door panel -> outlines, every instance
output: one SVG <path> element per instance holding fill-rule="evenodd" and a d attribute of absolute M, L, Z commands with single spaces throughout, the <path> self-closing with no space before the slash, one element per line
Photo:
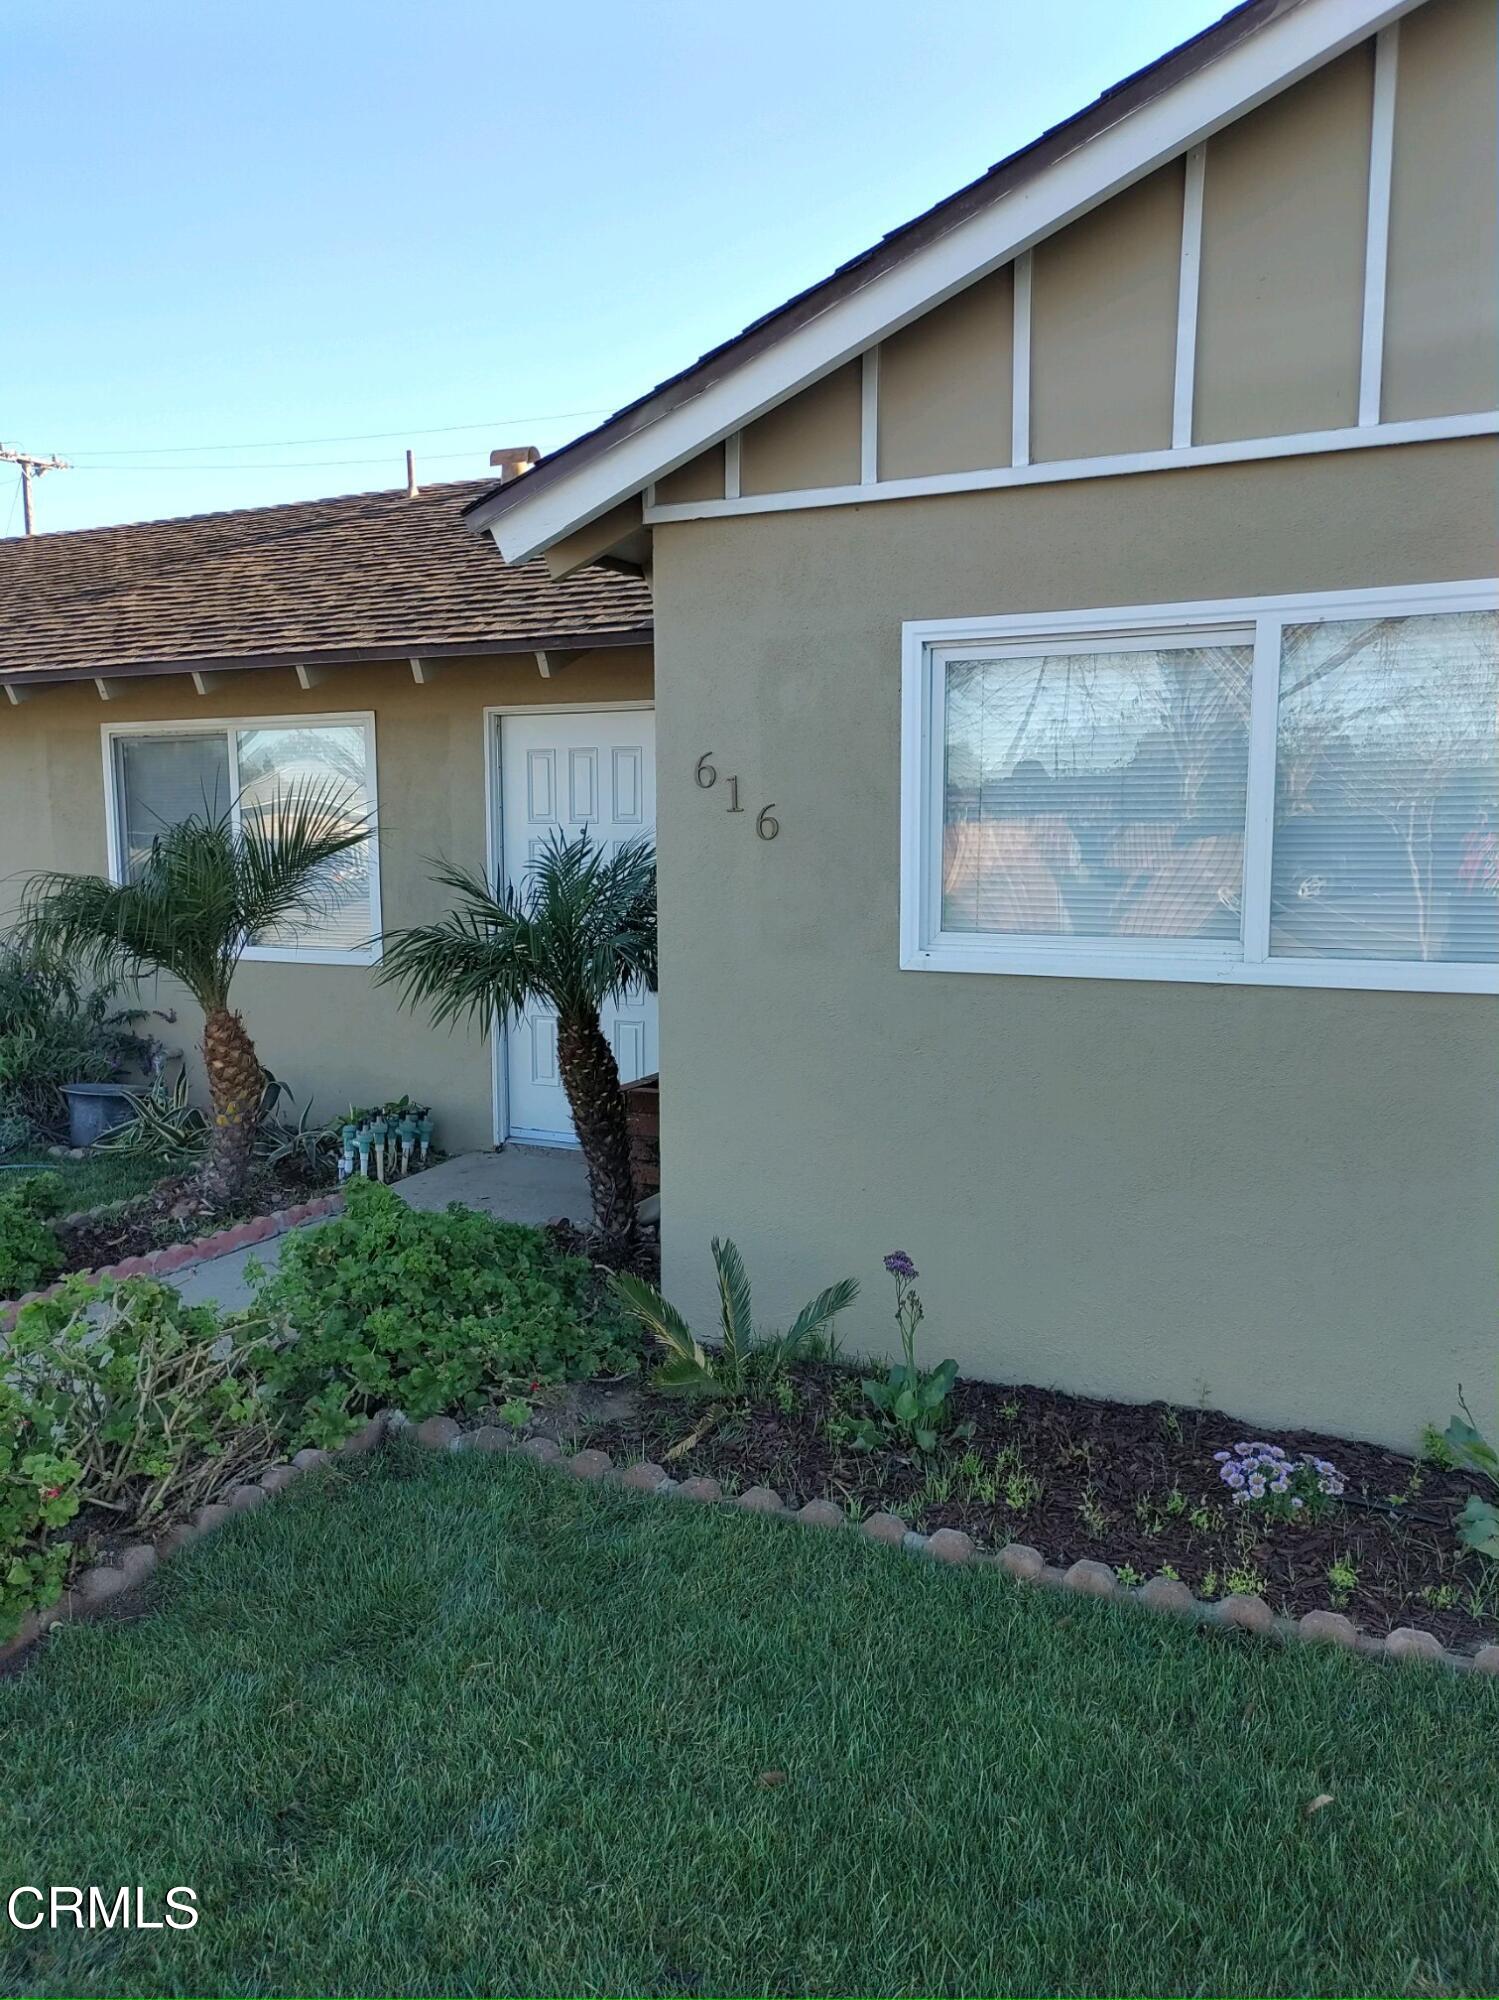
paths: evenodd
<path fill-rule="evenodd" d="M 572 838 L 585 828 L 607 850 L 653 831 L 655 803 L 655 716 L 651 710 L 503 715 L 499 729 L 501 863 L 510 881 L 522 881 L 530 865 L 558 832 Z M 535 1143 L 575 1144 L 572 1122 L 557 1065 L 556 1024 L 550 1009 L 530 1009 L 507 1033 L 503 1064 L 508 1114 L 500 1129 L 507 1136 Z M 638 986 L 604 1011 L 602 1026 L 626 1082 L 659 1068 L 657 997 Z"/>

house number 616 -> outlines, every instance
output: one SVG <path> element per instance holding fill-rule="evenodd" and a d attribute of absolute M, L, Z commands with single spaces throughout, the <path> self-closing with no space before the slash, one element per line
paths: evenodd
<path fill-rule="evenodd" d="M 761 809 L 756 818 L 755 831 L 762 840 L 773 840 L 779 835 L 780 823 L 774 816 L 774 801 Z M 697 787 L 706 790 L 711 788 L 718 782 L 718 772 L 711 762 L 712 752 L 702 753 L 696 765 L 694 774 Z M 726 809 L 731 814 L 744 812 L 745 808 L 739 803 L 739 780 L 737 776 L 729 776 L 726 780 L 729 792 L 729 803 Z"/>

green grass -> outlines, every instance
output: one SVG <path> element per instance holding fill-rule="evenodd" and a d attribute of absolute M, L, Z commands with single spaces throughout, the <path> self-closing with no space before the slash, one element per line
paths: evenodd
<path fill-rule="evenodd" d="M 28 1162 L 24 1171 L 56 1171 L 63 1181 L 66 1212 L 73 1212 L 117 1201 L 148 1191 L 173 1170 L 160 1160 L 107 1152 L 91 1154 L 82 1160 L 40 1157 L 34 1163 Z M 0 1174 L 0 1184 L 11 1175 L 13 1165 L 7 1161 L 5 1174 Z"/>
<path fill-rule="evenodd" d="M 590 1489 L 518 1462 L 403 1449 L 313 1478 L 163 1569 L 144 1619 L 66 1631 L 0 1693 L 0 1884 L 190 1885 L 204 1915 L 195 1931 L 15 1934 L 0 1921 L 0 1991 L 34 1994 L 1242 1994 L 1493 1993 L 1499 1980 L 1499 1685 L 1442 1672 L 1192 1634 L 1165 1620 L 1014 1587 L 990 1569 L 940 1570 L 836 1534 Z"/>

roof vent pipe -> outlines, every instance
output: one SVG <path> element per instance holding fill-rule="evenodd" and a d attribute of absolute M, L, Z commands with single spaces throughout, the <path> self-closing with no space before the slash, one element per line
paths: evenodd
<path fill-rule="evenodd" d="M 501 485 L 509 483 L 531 469 L 539 460 L 541 455 L 536 447 L 529 445 L 521 447 L 504 447 L 491 451 L 489 462 L 491 467 L 497 469 Z"/>
<path fill-rule="evenodd" d="M 419 489 L 416 476 L 414 450 L 409 449 L 405 452 L 407 481 L 406 496 L 409 500 L 419 496 Z"/>

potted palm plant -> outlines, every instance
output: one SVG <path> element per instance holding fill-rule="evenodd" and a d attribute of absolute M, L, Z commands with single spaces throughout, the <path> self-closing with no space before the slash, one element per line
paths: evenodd
<path fill-rule="evenodd" d="M 149 973 L 167 973 L 187 989 L 204 1014 L 202 1048 L 212 1109 L 210 1145 L 199 1173 L 204 1194 L 219 1206 L 233 1202 L 247 1178 L 266 1081 L 252 1040 L 230 998 L 232 982 L 246 945 L 270 931 L 291 929 L 333 905 L 337 892 L 328 881 L 327 864 L 368 838 L 368 821 L 337 782 L 294 783 L 254 813 L 206 811 L 171 826 L 158 837 L 131 880 L 117 884 L 100 877 L 55 871 L 32 876 L 23 892 L 22 927 L 32 942 L 90 970 L 103 981 L 137 980 Z"/>
<path fill-rule="evenodd" d="M 434 881 L 455 899 L 453 908 L 436 923 L 384 933 L 378 981 L 399 985 L 405 1005 L 427 1007 L 434 1025 L 466 1020 L 489 1032 L 540 1002 L 556 1012 L 559 1071 L 587 1169 L 595 1219 L 607 1260 L 628 1265 L 639 1243 L 626 1105 L 615 1058 L 600 1025 L 600 1007 L 638 981 L 655 990 L 657 970 L 655 852 L 649 838 L 623 843 L 611 855 L 585 834 L 570 840 L 557 833 L 529 867 L 525 884 L 495 893 L 480 874 L 446 862 L 434 864 Z"/>

